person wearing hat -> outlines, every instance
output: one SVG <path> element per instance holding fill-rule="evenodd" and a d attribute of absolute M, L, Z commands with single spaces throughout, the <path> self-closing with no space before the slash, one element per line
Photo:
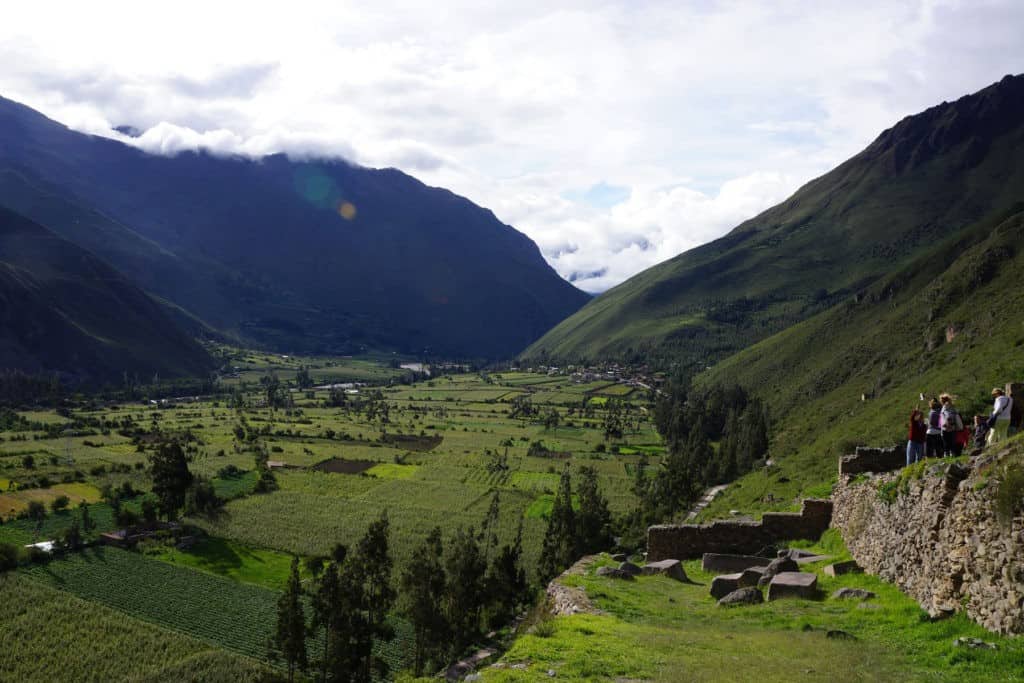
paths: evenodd
<path fill-rule="evenodd" d="M 988 444 L 993 444 L 1007 440 L 1009 433 L 1010 421 L 1013 404 L 1013 399 L 1005 394 L 1004 390 L 997 387 L 992 390 L 992 395 L 995 399 L 992 413 L 989 419 L 989 427 Z"/>

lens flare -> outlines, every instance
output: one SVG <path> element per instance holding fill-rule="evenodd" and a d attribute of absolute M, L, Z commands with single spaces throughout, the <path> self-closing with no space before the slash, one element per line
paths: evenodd
<path fill-rule="evenodd" d="M 350 221 L 355 218 L 357 211 L 355 205 L 346 201 L 341 203 L 338 209 L 339 215 L 344 219 Z"/>

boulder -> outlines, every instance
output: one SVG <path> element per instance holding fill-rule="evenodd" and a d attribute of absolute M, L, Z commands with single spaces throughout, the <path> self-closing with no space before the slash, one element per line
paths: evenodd
<path fill-rule="evenodd" d="M 625 561 L 619 565 L 618 569 L 629 574 L 634 576 L 642 574 L 641 568 L 635 564 Z"/>
<path fill-rule="evenodd" d="M 648 563 L 641 568 L 642 574 L 647 575 L 663 574 L 679 581 L 688 582 L 689 580 L 679 560 L 670 559 Z"/>
<path fill-rule="evenodd" d="M 781 557 L 772 561 L 766 568 L 758 584 L 760 588 L 770 584 L 773 578 L 780 573 L 799 573 L 799 567 L 796 561 L 788 557 Z"/>
<path fill-rule="evenodd" d="M 750 567 L 744 570 L 741 574 L 738 584 L 741 587 L 757 587 L 767 568 L 762 566 L 758 566 L 756 567 Z"/>
<path fill-rule="evenodd" d="M 778 558 L 784 558 L 788 557 L 794 560 L 798 560 L 802 558 L 814 556 L 817 554 L 804 549 L 784 549 L 786 548 L 778 550 L 777 555 Z"/>
<path fill-rule="evenodd" d="M 862 589 L 845 587 L 837 590 L 832 594 L 832 599 L 851 599 L 866 600 L 876 597 L 876 594 L 870 591 Z"/>
<path fill-rule="evenodd" d="M 787 597 L 810 598 L 815 597 L 817 590 L 817 575 L 812 573 L 785 571 L 776 575 L 772 578 L 768 588 L 768 600 L 774 600 Z"/>
<path fill-rule="evenodd" d="M 610 557 L 613 561 L 620 562 L 625 562 L 628 558 L 625 553 L 617 553 L 611 555 Z"/>
<path fill-rule="evenodd" d="M 739 583 L 740 573 L 726 574 L 717 576 L 712 580 L 710 591 L 711 595 L 716 599 L 720 599 L 740 588 Z"/>
<path fill-rule="evenodd" d="M 628 580 L 634 580 L 634 575 L 615 567 L 604 566 L 598 568 L 595 573 L 598 576 L 621 579 Z"/>
<path fill-rule="evenodd" d="M 851 573 L 860 573 L 863 571 L 856 561 L 851 560 L 847 561 L 839 562 L 825 566 L 823 571 L 827 576 L 835 577 Z"/>
<path fill-rule="evenodd" d="M 718 601 L 718 606 L 736 606 L 762 603 L 764 600 L 761 590 L 755 587 L 750 586 L 746 587 L 742 587 L 727 594 Z"/>
<path fill-rule="evenodd" d="M 728 573 L 741 572 L 749 567 L 758 566 L 764 567 L 772 563 L 772 558 L 759 556 L 731 554 L 705 553 L 702 558 L 702 569 L 707 572 Z"/>

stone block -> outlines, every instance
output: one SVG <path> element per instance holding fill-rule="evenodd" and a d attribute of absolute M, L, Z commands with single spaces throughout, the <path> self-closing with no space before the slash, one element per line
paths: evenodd
<path fill-rule="evenodd" d="M 762 603 L 764 600 L 761 590 L 755 587 L 742 587 L 727 594 L 718 601 L 718 606 L 736 606 Z"/>
<path fill-rule="evenodd" d="M 757 587 L 766 570 L 766 567 L 749 567 L 742 572 L 738 583 L 739 587 Z"/>
<path fill-rule="evenodd" d="M 634 575 L 615 567 L 605 566 L 598 568 L 595 573 L 598 576 L 621 579 L 628 580 L 634 580 Z"/>
<path fill-rule="evenodd" d="M 689 580 L 679 560 L 671 559 L 648 563 L 641 568 L 642 574 L 647 575 L 663 574 L 679 581 L 688 582 Z"/>
<path fill-rule="evenodd" d="M 852 573 L 863 573 L 861 568 L 854 560 L 850 560 L 827 565 L 823 570 L 826 575 L 834 577 Z"/>
<path fill-rule="evenodd" d="M 750 567 L 766 567 L 773 559 L 754 555 L 747 555 L 704 553 L 702 557 L 702 569 L 707 572 L 717 572 L 730 573 L 741 572 Z"/>
<path fill-rule="evenodd" d="M 642 572 L 641 568 L 637 565 L 627 561 L 622 561 L 618 568 L 618 569 L 631 575 L 640 575 Z"/>
<path fill-rule="evenodd" d="M 739 588 L 740 573 L 725 574 L 715 577 L 712 582 L 710 590 L 712 596 L 717 599 L 721 599 Z"/>
<path fill-rule="evenodd" d="M 780 572 L 773 577 L 768 588 L 768 601 L 789 597 L 795 597 L 808 599 L 815 597 L 817 590 L 817 575 L 812 573 L 794 572 Z"/>
<path fill-rule="evenodd" d="M 832 599 L 849 599 L 866 600 L 876 597 L 876 593 L 863 589 L 845 587 L 837 590 L 832 594 Z"/>
<path fill-rule="evenodd" d="M 774 560 L 767 566 L 760 579 L 758 584 L 761 588 L 769 584 L 775 576 L 781 573 L 795 573 L 799 572 L 799 566 L 796 561 L 788 557 L 782 557 Z"/>

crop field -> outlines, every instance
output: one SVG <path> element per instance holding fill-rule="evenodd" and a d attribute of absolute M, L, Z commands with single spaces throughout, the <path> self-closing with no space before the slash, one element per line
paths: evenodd
<path fill-rule="evenodd" d="M 255 681 L 267 670 L 254 660 L 226 652 L 199 640 L 129 617 L 125 613 L 78 597 L 21 574 L 0 575 L 0 653 L 0 681 L 34 680 L 47 681 L 67 680 L 100 682 L 125 680 L 142 681 L 202 680 L 212 682 Z"/>
<path fill-rule="evenodd" d="M 133 488 L 122 505 L 137 513 L 149 487 L 148 458 L 154 439 L 172 436 L 188 444 L 191 472 L 208 479 L 226 504 L 216 516 L 191 516 L 182 521 L 199 532 L 200 540 L 186 550 L 150 542 L 133 551 L 99 547 L 18 572 L 64 593 L 246 657 L 262 659 L 292 556 L 326 555 L 337 543 L 355 545 L 373 519 L 388 513 L 396 577 L 417 543 L 436 525 L 447 539 L 457 528 L 480 527 L 495 494 L 501 503 L 496 532 L 501 542 L 511 541 L 522 523 L 525 567 L 533 573 L 561 471 L 592 466 L 613 511 L 621 512 L 636 504 L 631 492 L 634 464 L 643 453 L 656 464 L 661 441 L 647 419 L 646 404 L 633 388 L 606 382 L 582 384 L 565 377 L 522 373 L 444 375 L 410 385 L 393 382 L 402 372 L 368 360 L 285 358 L 239 351 L 238 369 L 221 394 L 212 397 L 83 406 L 61 413 L 25 412 L 30 430 L 0 432 L 0 513 L 10 517 L 0 525 L 0 541 L 20 545 L 58 537 L 77 517 L 76 501 L 88 500 L 96 534 L 116 529 L 112 508 L 100 499 L 103 489 Z M 49 514 L 41 521 L 13 518 L 22 509 L 7 501 L 36 499 L 47 502 L 67 494 L 73 509 Z M 300 389 L 289 384 L 302 366 L 318 379 L 381 382 L 376 386 Z M 631 417 L 621 437 L 605 439 L 605 402 L 614 395 Z M 273 461 L 278 490 L 256 494 L 255 449 Z M 387 646 L 386 657 L 397 667 L 408 653 L 408 627 L 398 621 L 399 640 Z M 274 376 L 284 388 L 285 404 L 268 408 L 265 378 Z M 545 427 L 544 418 L 557 411 L 558 423 Z M 528 405 L 527 413 L 512 415 L 516 406 Z M 595 405 L 594 390 L 602 391 L 602 405 Z"/>

